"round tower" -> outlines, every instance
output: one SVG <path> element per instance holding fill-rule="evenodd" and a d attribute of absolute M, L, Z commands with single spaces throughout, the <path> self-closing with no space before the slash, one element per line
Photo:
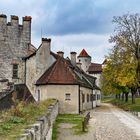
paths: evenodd
<path fill-rule="evenodd" d="M 77 58 L 79 63 L 81 63 L 81 67 L 83 70 L 83 71 L 87 72 L 88 69 L 91 64 L 91 56 L 89 55 L 88 54 L 84 48 L 80 53 L 78 57 Z"/>

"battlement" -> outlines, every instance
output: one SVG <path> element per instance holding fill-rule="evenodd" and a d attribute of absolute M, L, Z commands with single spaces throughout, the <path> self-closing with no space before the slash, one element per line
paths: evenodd
<path fill-rule="evenodd" d="M 19 26 L 20 28 L 25 26 L 29 26 L 30 27 L 31 26 L 31 22 L 32 18 L 31 16 L 26 16 L 22 17 L 22 25 L 19 24 L 19 17 L 15 15 L 11 15 L 11 18 L 9 22 L 7 22 L 7 16 L 3 14 L 0 14 L 0 25 L 4 25 L 7 26 L 5 25 L 10 26 Z"/>

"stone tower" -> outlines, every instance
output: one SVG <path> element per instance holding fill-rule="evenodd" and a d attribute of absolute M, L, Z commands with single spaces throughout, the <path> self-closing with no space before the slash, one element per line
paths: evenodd
<path fill-rule="evenodd" d="M 10 22 L 7 22 L 7 16 L 3 14 L 1 15 L 0 16 L 0 82 L 7 80 L 11 82 L 20 83 L 24 83 L 24 71 L 25 67 L 22 59 L 27 56 L 30 49 L 31 37 L 31 18 L 32 17 L 28 16 L 23 17 L 22 21 L 22 25 L 19 25 L 19 18 L 16 16 L 12 15 L 11 18 Z"/>
<path fill-rule="evenodd" d="M 89 56 L 87 52 L 86 52 L 84 48 L 80 53 L 78 57 L 77 58 L 79 63 L 81 63 L 81 67 L 86 73 L 88 69 L 91 64 L 91 56 Z"/>

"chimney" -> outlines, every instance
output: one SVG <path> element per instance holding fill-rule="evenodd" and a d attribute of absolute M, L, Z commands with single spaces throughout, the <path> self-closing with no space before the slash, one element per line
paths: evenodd
<path fill-rule="evenodd" d="M 57 53 L 60 57 L 64 57 L 64 52 L 62 51 L 58 51 Z"/>
<path fill-rule="evenodd" d="M 0 14 L 0 25 L 5 25 L 6 27 L 7 21 L 7 16 L 3 14 Z"/>
<path fill-rule="evenodd" d="M 52 51 L 50 50 L 50 46 L 51 46 L 51 39 L 49 38 L 48 40 L 47 38 L 42 38 L 42 45 L 45 46 L 45 48 L 47 49 L 47 52 L 49 52 L 50 55 L 50 51 Z M 47 47 L 47 48 L 46 47 Z"/>
<path fill-rule="evenodd" d="M 78 53 L 74 52 L 69 53 L 71 54 L 71 62 L 75 67 L 76 65 L 76 54 Z"/>
<path fill-rule="evenodd" d="M 78 66 L 81 70 L 81 65 L 83 64 L 79 62 L 75 64 L 77 65 L 77 68 Z"/>
<path fill-rule="evenodd" d="M 22 23 L 23 25 L 23 32 L 25 39 L 29 41 L 30 44 L 31 42 L 31 23 L 32 17 L 30 16 L 27 16 L 23 17 Z"/>
<path fill-rule="evenodd" d="M 19 22 L 19 20 L 18 16 L 12 15 L 11 16 L 11 24 L 14 26 L 18 26 Z"/>

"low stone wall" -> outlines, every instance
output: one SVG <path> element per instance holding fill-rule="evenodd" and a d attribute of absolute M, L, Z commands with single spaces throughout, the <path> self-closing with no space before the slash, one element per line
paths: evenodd
<path fill-rule="evenodd" d="M 42 117 L 38 120 L 37 120 L 35 124 L 31 125 L 29 129 L 26 129 L 24 134 L 23 134 L 19 140 L 51 140 L 52 138 L 52 132 L 53 124 L 58 114 L 58 101 L 55 101 L 57 102 L 53 105 L 50 105 L 48 108 L 48 110 L 45 116 Z"/>

